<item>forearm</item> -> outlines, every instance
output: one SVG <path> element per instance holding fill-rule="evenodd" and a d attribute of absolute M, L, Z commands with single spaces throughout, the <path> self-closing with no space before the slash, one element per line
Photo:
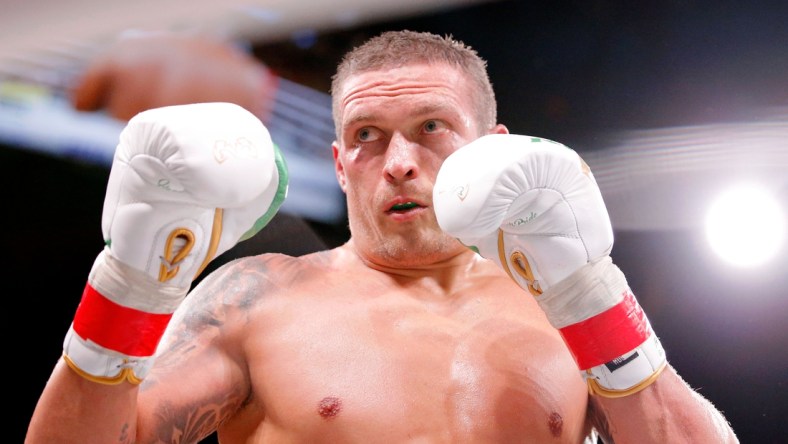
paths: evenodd
<path fill-rule="evenodd" d="M 711 403 L 689 387 L 675 371 L 672 367 L 668 366 L 654 383 L 645 389 L 633 395 L 617 398 L 607 398 L 593 394 L 591 401 L 596 418 L 596 425 L 605 442 L 626 443 L 632 442 L 643 443 L 735 443 L 739 442 L 730 426 L 722 414 Z"/>
<path fill-rule="evenodd" d="M 39 400 L 31 420 L 26 439 L 26 444 L 43 443 L 79 444 L 98 443 L 134 443 L 136 419 L 136 401 L 139 386 L 125 382 L 115 385 L 107 385 L 90 381 L 78 375 L 61 360 L 55 368 Z"/>

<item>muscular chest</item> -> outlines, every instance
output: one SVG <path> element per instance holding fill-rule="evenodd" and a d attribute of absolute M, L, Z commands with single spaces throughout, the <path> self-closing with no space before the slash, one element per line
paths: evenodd
<path fill-rule="evenodd" d="M 382 297 L 376 300 L 352 301 L 341 298 L 313 303 L 304 313 L 290 312 L 280 320 L 273 333 L 254 341 L 257 352 L 251 370 L 256 394 L 263 403 L 267 421 L 308 441 L 329 436 L 352 442 L 391 434 L 384 442 L 406 441 L 419 437 L 431 441 L 456 442 L 515 442 L 525 436 L 572 442 L 582 433 L 585 415 L 585 389 L 561 340 L 553 331 L 528 316 L 516 314 L 525 307 L 512 307 L 512 311 L 503 312 L 480 301 L 471 301 L 471 305 L 435 312 L 426 305 Z"/>

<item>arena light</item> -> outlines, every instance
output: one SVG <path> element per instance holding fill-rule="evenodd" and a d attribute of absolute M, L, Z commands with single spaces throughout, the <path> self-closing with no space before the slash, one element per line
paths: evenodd
<path fill-rule="evenodd" d="M 712 249 L 725 261 L 737 267 L 749 268 L 764 264 L 777 255 L 783 245 L 786 235 L 786 226 L 785 215 L 776 198 L 764 188 L 753 184 L 740 184 L 731 187 L 719 194 L 709 207 L 706 217 L 706 235 Z"/>

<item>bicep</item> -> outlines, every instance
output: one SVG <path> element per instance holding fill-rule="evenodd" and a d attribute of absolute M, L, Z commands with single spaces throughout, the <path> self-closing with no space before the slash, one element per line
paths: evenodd
<path fill-rule="evenodd" d="M 139 401 L 138 434 L 141 442 L 196 442 L 209 435 L 236 412 L 249 397 L 250 385 L 240 346 L 233 338 L 237 336 L 235 329 L 241 328 L 244 322 L 237 322 L 242 309 L 227 303 L 229 287 L 238 292 L 239 286 L 228 285 L 227 278 L 220 273 L 215 277 L 210 277 L 189 295 L 173 317 L 159 346 L 153 368 L 141 387 Z"/>
<path fill-rule="evenodd" d="M 181 359 L 179 364 L 173 364 L 163 371 L 153 371 L 150 377 L 152 381 L 146 381 L 141 389 L 139 400 L 138 432 L 139 442 L 198 442 L 215 431 L 221 423 L 238 411 L 248 397 L 248 384 L 239 367 L 221 350 L 211 347 L 201 349 L 185 359 Z"/>

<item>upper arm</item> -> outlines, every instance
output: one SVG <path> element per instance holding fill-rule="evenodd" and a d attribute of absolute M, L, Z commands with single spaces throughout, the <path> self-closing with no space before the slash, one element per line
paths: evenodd
<path fill-rule="evenodd" d="M 259 291 L 246 268 L 236 261 L 221 268 L 205 278 L 189 295 L 175 313 L 159 346 L 153 368 L 141 387 L 138 404 L 138 442 L 196 442 L 209 435 L 238 410 L 250 396 L 250 381 L 245 363 L 240 339 L 249 312 L 249 303 Z"/>

